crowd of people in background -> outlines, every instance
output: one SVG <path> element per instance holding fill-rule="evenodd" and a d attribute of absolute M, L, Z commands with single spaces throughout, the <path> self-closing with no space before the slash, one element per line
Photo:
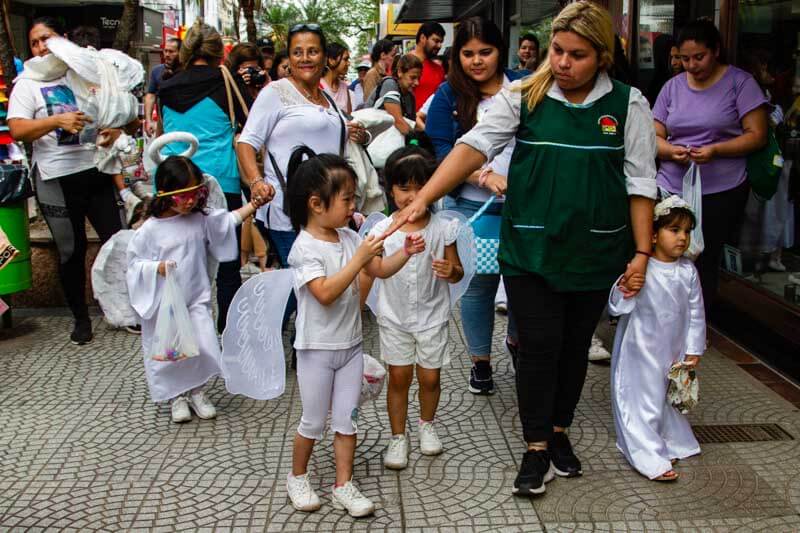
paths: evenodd
<path fill-rule="evenodd" d="M 286 489 L 296 510 L 313 511 L 321 505 L 308 472 L 309 458 L 331 412 L 336 470 L 332 500 L 356 517 L 373 513 L 374 503 L 351 480 L 362 366 L 360 313 L 372 280 L 381 277 L 378 314 L 383 359 L 389 366 L 388 413 L 392 434 L 384 460 L 387 468 L 404 469 L 411 444 L 407 429 L 408 391 L 416 366 L 422 414 L 417 427 L 422 453 L 436 456 L 447 448 L 436 432 L 440 369 L 447 364 L 448 285 L 463 276 L 452 234 L 436 213 L 443 208 L 483 222 L 473 227 L 476 238 L 499 241 L 498 271 L 476 273 L 466 289 L 458 312 L 472 365 L 466 389 L 474 395 L 495 395 L 493 339 L 496 309 L 509 314 L 505 344 L 513 364 L 525 450 L 512 491 L 525 497 L 542 493 L 555 475 L 569 479 L 584 473 L 569 437 L 590 360 L 612 358 L 594 333 L 606 308 L 621 318 L 611 380 L 616 417 L 619 448 L 639 473 L 659 481 L 676 481 L 675 461 L 700 453 L 687 422 L 665 399 L 667 374 L 672 364 L 696 365 L 707 346 L 704 321 L 715 301 L 723 246 L 733 238 L 749 196 L 746 156 L 764 147 L 774 106 L 754 75 L 724 62 L 719 31 L 709 20 L 693 20 L 675 36 L 661 35 L 654 44 L 655 75 L 644 93 L 631 86 L 633 75 L 607 10 L 583 1 L 570 4 L 554 19 L 548 40 L 524 33 L 516 44 L 516 57 L 509 60 L 509 46 L 496 24 L 479 16 L 460 21 L 451 37 L 438 22 L 420 25 L 414 50 L 403 54 L 392 40 L 377 40 L 368 60 L 359 59 L 350 82 L 352 56 L 345 44 L 328 42 L 318 24 L 298 24 L 289 29 L 285 50 L 276 51 L 270 40 L 237 44 L 226 56 L 219 32 L 198 20 L 183 40 L 167 39 L 161 64 L 152 70 L 144 97 L 143 131 L 149 136 L 188 131 L 198 139 L 198 150 L 187 160 L 182 144 L 169 145 L 154 177 L 156 196 L 149 199 L 148 218 L 131 245 L 129 287 L 144 325 L 143 343 L 150 341 L 161 278 L 171 268 L 195 270 L 183 283 L 196 309 L 206 359 L 180 378 L 147 369 L 154 401 L 171 400 L 175 422 L 216 416 L 201 386 L 215 373 L 216 335 L 225 329 L 229 306 L 242 283 L 241 271 L 255 255 L 260 267 L 295 268 L 296 292 L 283 312 L 285 328 L 296 315 L 295 356 L 303 408 Z M 93 153 L 77 141 L 92 120 L 74 104 L 53 107 L 50 97 L 70 98 L 67 77 L 39 81 L 21 78 L 12 92 L 8 117 L 13 137 L 32 144 L 36 197 L 60 253 L 62 286 L 75 319 L 72 342 L 85 345 L 93 338 L 85 293 L 86 217 L 104 242 L 127 224 L 114 180 L 95 169 Z M 363 218 L 355 215 L 361 175 L 351 163 L 376 137 L 356 117 L 362 108 L 383 111 L 406 140 L 378 172 L 392 216 L 366 238 L 347 228 Z M 702 221 L 681 198 L 683 176 L 692 162 L 702 168 Z M 33 57 L 47 56 L 47 39 L 65 33 L 54 20 L 36 19 L 27 35 Z M 211 286 L 195 285 L 209 252 L 220 261 L 216 279 L 216 323 L 211 326 Z M 217 178 L 228 209 L 209 210 L 201 193 L 205 174 Z M 694 263 L 683 257 L 693 226 L 701 223 L 706 248 Z M 647 307 L 672 306 L 670 323 L 657 321 Z M 199 239 L 196 247 L 171 242 L 170 232 Z M 426 300 L 410 307 L 402 301 L 411 289 Z M 650 394 L 652 413 L 632 399 L 637 394 Z M 670 346 L 667 351 L 652 348 L 657 337 Z M 449 36 L 453 42 L 443 61 L 442 48 Z"/>

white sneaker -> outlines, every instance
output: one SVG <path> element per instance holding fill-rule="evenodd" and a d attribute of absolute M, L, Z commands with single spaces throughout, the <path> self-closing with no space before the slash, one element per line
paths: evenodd
<path fill-rule="evenodd" d="M 373 502 L 360 493 L 357 487 L 349 480 L 344 486 L 340 487 L 333 486 L 332 495 L 332 502 L 335 508 L 340 509 L 346 509 L 351 517 L 355 518 L 367 516 L 375 512 L 375 506 Z"/>
<path fill-rule="evenodd" d="M 441 454 L 443 450 L 442 444 L 437 434 L 435 426 L 433 421 L 428 422 L 420 420 L 418 429 L 419 429 L 420 450 L 423 455 L 433 456 Z"/>
<path fill-rule="evenodd" d="M 208 399 L 202 390 L 190 394 L 189 401 L 192 408 L 199 418 L 204 419 L 212 419 L 216 417 L 216 410 L 214 405 Z"/>
<path fill-rule="evenodd" d="M 294 508 L 299 511 L 310 512 L 318 510 L 321 506 L 320 499 L 311 486 L 308 473 L 300 476 L 293 476 L 290 472 L 287 476 L 287 490 L 289 498 Z"/>
<path fill-rule="evenodd" d="M 181 423 L 189 421 L 193 418 L 189 409 L 189 404 L 187 398 L 184 396 L 178 396 L 171 401 L 171 411 L 172 421 L 176 423 Z"/>
<path fill-rule="evenodd" d="M 500 314 L 505 315 L 508 313 L 507 303 L 505 302 L 496 302 L 495 305 L 495 312 Z"/>
<path fill-rule="evenodd" d="M 408 440 L 405 434 L 401 435 L 394 435 L 388 444 L 386 453 L 384 457 L 384 466 L 387 468 L 397 470 L 401 470 L 407 467 L 408 461 L 409 447 Z"/>
<path fill-rule="evenodd" d="M 786 272 L 787 269 L 780 259 L 771 259 L 768 264 L 769 268 L 774 271 L 781 272 Z"/>
<path fill-rule="evenodd" d="M 601 340 L 594 334 L 592 337 L 591 343 L 588 354 L 588 360 L 591 361 L 596 362 L 611 361 L 611 355 L 607 349 L 603 345 Z"/>

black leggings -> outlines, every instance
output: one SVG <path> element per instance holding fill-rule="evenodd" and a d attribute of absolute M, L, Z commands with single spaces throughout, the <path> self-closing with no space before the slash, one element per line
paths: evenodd
<path fill-rule="evenodd" d="M 702 223 L 703 237 L 705 246 L 704 251 L 697 259 L 696 264 L 702 285 L 706 317 L 710 314 L 719 287 L 719 273 L 725 243 L 734 244 L 740 227 L 749 193 L 749 184 L 745 182 L 736 188 L 718 193 L 703 195 L 702 200 Z"/>
<path fill-rule="evenodd" d="M 217 328 L 219 333 L 224 332 L 229 307 L 238 289 L 241 287 L 242 283 L 240 271 L 241 265 L 239 255 L 235 260 L 220 263 L 216 279 L 217 283 L 217 299 L 218 309 Z M 227 205 L 229 211 L 235 211 L 243 206 L 241 194 L 225 193 Z M 237 249 L 241 249 L 241 227 L 237 226 L 236 231 Z"/>
<path fill-rule="evenodd" d="M 570 427 L 586 376 L 591 339 L 608 298 L 608 291 L 556 292 L 539 275 L 532 275 L 503 276 L 511 309 L 513 307 L 519 339 L 519 356 L 516 372 L 517 396 L 524 437 L 527 443 L 546 441 L 552 436 L 554 426 Z"/>
<path fill-rule="evenodd" d="M 39 206 L 52 235 L 60 257 L 59 273 L 66 301 L 75 319 L 88 319 L 88 309 L 85 295 L 86 287 L 86 267 L 87 239 L 84 220 L 88 218 L 103 244 L 124 226 L 124 210 L 110 175 L 104 174 L 96 169 L 90 169 L 44 182 L 35 171 L 36 195 Z"/>

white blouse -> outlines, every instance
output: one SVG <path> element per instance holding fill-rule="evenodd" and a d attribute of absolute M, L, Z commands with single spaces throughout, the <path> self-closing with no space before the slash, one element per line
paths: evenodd
<path fill-rule="evenodd" d="M 258 153 L 264 146 L 273 155 L 285 181 L 290 158 L 294 150 L 301 146 L 307 146 L 317 153 L 328 153 L 339 154 L 343 118 L 332 105 L 327 108 L 312 103 L 302 95 L 287 77 L 269 84 L 256 98 L 238 142 L 250 144 Z M 264 166 L 265 180 L 275 188 L 276 194 L 272 201 L 258 210 L 256 218 L 262 221 L 271 229 L 281 231 L 292 231 L 290 219 L 283 209 L 284 193 L 270 160 L 265 155 Z"/>

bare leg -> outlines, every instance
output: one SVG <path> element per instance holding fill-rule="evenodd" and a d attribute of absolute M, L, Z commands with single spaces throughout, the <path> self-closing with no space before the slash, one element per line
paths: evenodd
<path fill-rule="evenodd" d="M 408 395 L 410 386 L 413 379 L 413 365 L 398 366 L 388 365 L 389 371 L 389 384 L 387 394 L 387 406 L 392 434 L 395 435 L 405 434 L 408 409 Z"/>
<path fill-rule="evenodd" d="M 423 421 L 429 422 L 434 420 L 440 397 L 441 390 L 440 383 L 440 369 L 427 369 L 417 365 L 416 369 L 419 386 L 420 408 L 420 416 Z"/>
<path fill-rule="evenodd" d="M 297 433 L 295 436 L 294 441 L 292 457 L 292 475 L 299 476 L 306 474 L 309 461 L 312 453 L 315 440 L 306 438 Z M 352 464 L 352 457 L 351 459 L 351 466 Z M 338 460 L 337 462 L 337 469 L 338 467 Z"/>
<path fill-rule="evenodd" d="M 352 479 L 354 456 L 356 444 L 356 435 L 343 435 L 337 432 L 335 435 L 333 444 L 334 448 L 336 471 L 336 486 L 342 486 Z"/>

